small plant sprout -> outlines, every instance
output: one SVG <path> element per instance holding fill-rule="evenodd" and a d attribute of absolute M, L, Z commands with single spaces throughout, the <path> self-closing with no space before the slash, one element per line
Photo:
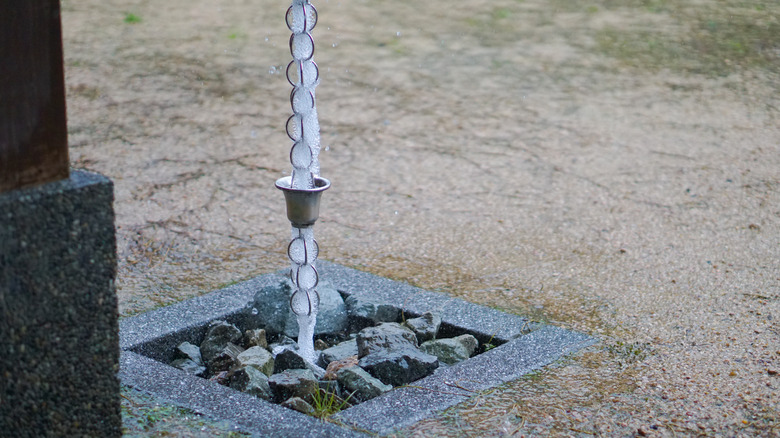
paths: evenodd
<path fill-rule="evenodd" d="M 333 392 L 332 392 L 319 388 L 313 395 L 313 400 L 314 416 L 321 419 L 326 419 L 346 408 L 351 407 L 349 401 L 354 393 L 349 394 L 346 399 L 343 399 Z"/>
<path fill-rule="evenodd" d="M 490 338 L 487 342 L 483 344 L 484 348 L 484 351 L 488 351 L 496 347 L 498 345 L 493 344 L 492 342 L 495 336 L 495 333 L 492 334 Z"/>

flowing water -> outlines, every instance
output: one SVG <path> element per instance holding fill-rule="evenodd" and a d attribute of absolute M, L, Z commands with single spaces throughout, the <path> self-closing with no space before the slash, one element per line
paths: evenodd
<path fill-rule="evenodd" d="M 290 99 L 293 114 L 288 120 L 286 128 L 289 136 L 294 143 L 290 152 L 290 159 L 292 167 L 291 189 L 310 190 L 315 188 L 314 178 L 319 177 L 320 128 L 316 106 L 315 89 L 319 82 L 318 68 L 313 59 L 315 46 L 311 33 L 317 22 L 316 9 L 306 0 L 294 0 L 285 15 L 285 22 L 292 33 L 290 41 L 290 50 L 293 58 L 286 70 L 287 80 L 294 86 Z M 291 277 L 297 289 L 291 298 L 290 305 L 297 318 L 299 329 L 298 341 L 299 353 L 312 364 L 316 363 L 313 339 L 319 303 L 316 288 L 319 279 L 315 265 L 318 251 L 308 251 L 316 247 L 312 228 L 298 228 L 293 225 L 291 245 L 288 249 L 288 255 L 291 261 Z"/>

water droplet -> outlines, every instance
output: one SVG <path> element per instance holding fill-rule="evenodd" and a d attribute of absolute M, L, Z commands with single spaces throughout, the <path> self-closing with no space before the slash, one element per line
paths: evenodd
<path fill-rule="evenodd" d="M 271 66 L 269 69 L 268 73 L 272 75 L 276 73 L 277 70 L 275 66 Z"/>
<path fill-rule="evenodd" d="M 334 48 L 338 46 L 338 44 L 339 43 L 336 42 L 332 43 L 332 47 L 334 47 Z"/>
<path fill-rule="evenodd" d="M 269 39 L 268 37 L 265 37 L 265 40 L 266 42 L 270 40 Z"/>
<path fill-rule="evenodd" d="M 330 150 L 330 146 L 326 146 L 325 149 L 325 151 L 329 151 Z"/>
<path fill-rule="evenodd" d="M 252 315 L 257 315 L 259 312 L 260 311 L 256 308 L 252 308 L 252 312 L 251 310 Z"/>
<path fill-rule="evenodd" d="M 401 32 L 399 31 L 396 32 L 396 37 L 400 37 L 401 36 Z"/>

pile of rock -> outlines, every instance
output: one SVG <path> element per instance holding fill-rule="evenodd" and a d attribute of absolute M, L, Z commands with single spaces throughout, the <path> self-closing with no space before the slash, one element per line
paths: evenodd
<path fill-rule="evenodd" d="M 278 285 L 261 289 L 250 304 L 247 319 L 256 327 L 242 331 L 236 325 L 223 321 L 212 321 L 200 346 L 185 342 L 177 347 L 176 358 L 171 365 L 195 375 L 213 380 L 230 387 L 302 412 L 313 414 L 315 401 L 325 393 L 354 404 L 371 399 L 398 386 L 407 384 L 429 375 L 442 365 L 451 365 L 466 359 L 477 351 L 477 339 L 468 334 L 446 339 L 436 339 L 442 319 L 431 312 L 399 323 L 401 316 L 399 309 L 369 299 L 350 296 L 344 300 L 336 290 L 326 285 L 319 287 L 321 306 L 315 331 L 319 353 L 318 364 L 309 363 L 296 353 L 297 345 L 291 338 L 297 335 L 297 324 L 287 306 L 292 283 L 283 279 Z"/>

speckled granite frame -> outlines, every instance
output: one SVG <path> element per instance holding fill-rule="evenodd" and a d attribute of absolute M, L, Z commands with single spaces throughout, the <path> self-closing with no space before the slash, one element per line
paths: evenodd
<path fill-rule="evenodd" d="M 0 194 L 0 435 L 20 437 L 73 436 L 121 437 L 120 386 L 117 376 L 119 355 L 117 301 L 114 284 L 116 273 L 116 251 L 113 204 L 113 185 L 109 179 L 93 173 L 72 171 L 69 179 Z"/>
<path fill-rule="evenodd" d="M 246 306 L 259 288 L 277 283 L 281 274 L 267 274 L 206 295 L 120 321 L 121 375 L 123 383 L 213 418 L 228 420 L 244 431 L 260 436 L 295 437 L 347 437 L 374 434 L 383 435 L 430 417 L 470 397 L 472 392 L 454 390 L 452 384 L 456 382 L 472 391 L 481 391 L 515 379 L 595 342 L 592 337 L 552 326 L 542 326 L 527 334 L 529 320 L 441 294 L 435 293 L 321 260 L 318 265 L 319 274 L 343 294 L 369 295 L 403 310 L 407 318 L 434 311 L 442 315 L 443 327 L 448 336 L 468 332 L 484 343 L 491 338 L 501 345 L 459 364 L 439 370 L 433 375 L 415 382 L 413 387 L 399 388 L 334 415 L 344 427 L 316 419 L 188 374 L 162 363 L 171 361 L 175 346 L 184 341 L 198 342 L 203 338 L 208 323 L 217 318 L 240 324 L 249 315 Z"/>

